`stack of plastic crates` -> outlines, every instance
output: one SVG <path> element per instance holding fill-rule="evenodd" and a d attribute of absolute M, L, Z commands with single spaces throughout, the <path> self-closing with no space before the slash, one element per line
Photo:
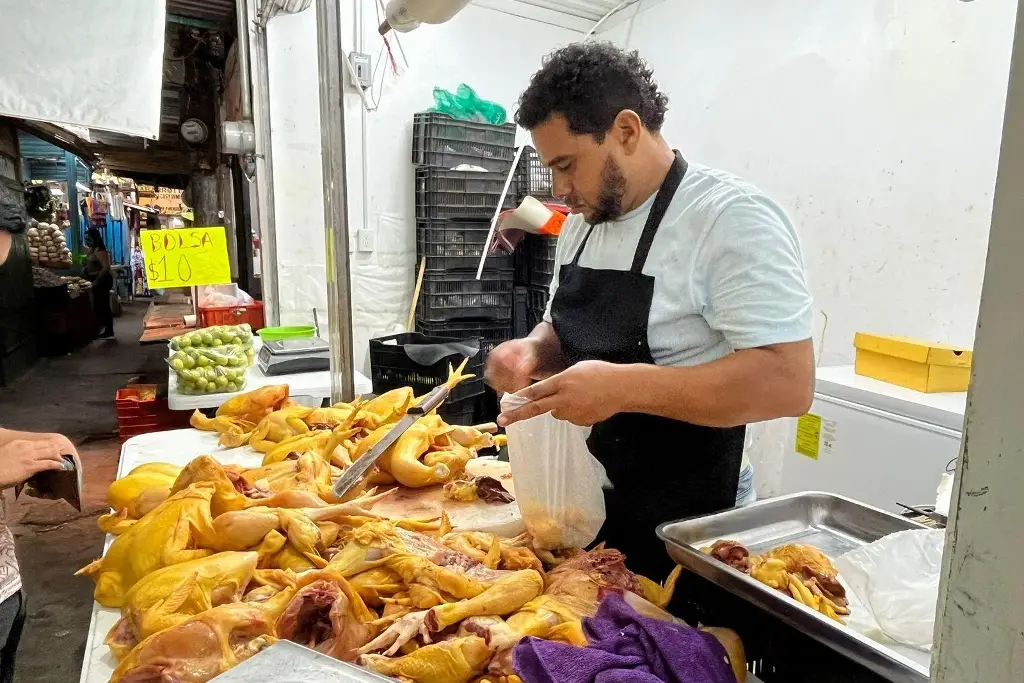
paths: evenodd
<path fill-rule="evenodd" d="M 555 252 L 557 237 L 534 235 L 528 235 L 518 246 L 513 257 L 514 263 L 517 308 L 516 331 L 524 330 L 528 332 L 542 320 L 546 309 L 550 284 L 556 267 Z M 534 148 L 527 146 L 523 151 L 516 173 L 516 182 L 519 193 L 517 201 L 529 196 L 543 202 L 559 201 L 554 198 L 553 176 L 551 170 L 543 164 Z"/>
<path fill-rule="evenodd" d="M 513 256 L 488 256 L 481 279 L 475 274 L 487 242 L 491 222 L 515 154 L 515 124 L 498 126 L 454 119 L 441 113 L 414 114 L 412 156 L 415 172 L 417 268 L 425 259 L 425 270 L 416 310 L 416 330 L 432 339 L 476 341 L 479 345 L 481 369 L 484 355 L 498 344 L 512 338 L 514 299 Z M 469 422 L 490 420 L 495 416 L 478 411 L 484 391 L 483 380 L 474 380 L 449 399 L 447 411 Z M 514 183 L 502 204 L 502 209 L 514 209 L 518 196 Z M 463 164 L 487 169 L 483 171 L 452 170 Z M 374 367 L 375 392 L 378 378 Z"/>

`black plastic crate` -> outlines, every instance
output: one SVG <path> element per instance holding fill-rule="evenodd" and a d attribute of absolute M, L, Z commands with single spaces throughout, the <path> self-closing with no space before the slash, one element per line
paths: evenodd
<path fill-rule="evenodd" d="M 548 287 L 532 286 L 528 288 L 527 318 L 529 330 L 531 330 L 542 321 L 547 308 L 549 296 L 549 291 Z"/>
<path fill-rule="evenodd" d="M 500 413 L 500 399 L 494 390 L 490 387 L 486 385 L 484 393 L 477 400 L 477 411 L 475 415 L 475 424 L 480 424 L 496 422 L 497 417 Z"/>
<path fill-rule="evenodd" d="M 530 274 L 529 270 L 530 262 L 530 257 L 528 245 L 528 240 L 523 239 L 516 247 L 513 256 L 514 281 L 517 286 L 526 286 L 530 284 Z"/>
<path fill-rule="evenodd" d="M 519 200 L 526 196 L 531 196 L 541 201 L 549 201 L 554 200 L 554 192 L 552 171 L 542 163 L 535 149 L 530 146 L 525 146 L 516 169 L 516 177 Z"/>
<path fill-rule="evenodd" d="M 528 235 L 526 239 L 529 243 L 528 252 L 530 256 L 530 284 L 534 286 L 549 286 L 556 266 L 556 255 L 557 237 L 542 235 Z"/>
<path fill-rule="evenodd" d="M 425 112 L 415 114 L 413 124 L 412 163 L 419 166 L 450 168 L 463 164 L 472 164 L 492 171 L 507 172 L 514 158 L 515 150 L 515 124 L 496 125 L 459 120 L 441 113 Z"/>
<path fill-rule="evenodd" d="M 450 218 L 478 218 L 490 220 L 493 216 L 506 180 L 507 173 L 495 172 L 454 171 L 441 168 L 417 168 L 416 173 L 416 220 Z M 516 194 L 514 181 L 502 205 L 503 210 L 515 208 Z"/>
<path fill-rule="evenodd" d="M 457 353 L 447 355 L 428 365 L 422 364 L 410 357 L 407 347 L 450 343 L 453 339 L 432 337 L 417 333 L 404 333 L 370 340 L 371 375 L 374 393 L 380 394 L 390 390 L 410 385 L 418 396 L 426 393 L 447 380 L 449 367 L 457 367 L 465 358 Z M 458 340 L 473 344 L 477 351 L 468 362 L 464 371 L 477 377 L 460 384 L 452 391 L 448 401 L 454 404 L 481 395 L 484 389 L 483 376 L 483 355 L 478 337 Z"/>
<path fill-rule="evenodd" d="M 438 409 L 438 413 L 447 424 L 451 425 L 458 425 L 471 426 L 477 423 L 476 418 L 479 402 L 483 394 L 477 396 L 457 401 L 446 400 Z"/>
<path fill-rule="evenodd" d="M 417 331 L 427 336 L 447 339 L 460 339 L 479 338 L 481 350 L 485 356 L 497 345 L 513 338 L 512 323 L 508 321 L 482 320 L 461 320 L 441 322 L 433 322 L 417 320 L 416 325 Z"/>
<path fill-rule="evenodd" d="M 513 330 L 516 338 L 522 338 L 527 336 L 533 328 L 529 324 L 529 288 L 517 286 L 514 290 Z"/>
<path fill-rule="evenodd" d="M 480 280 L 476 280 L 476 269 L 471 270 L 425 273 L 417 306 L 417 318 L 428 323 L 467 319 L 481 319 L 511 321 L 513 305 L 513 271 L 484 271 Z"/>
<path fill-rule="evenodd" d="M 668 611 L 693 625 L 726 627 L 737 631 L 743 643 L 749 671 L 765 683 L 886 683 L 887 679 L 815 640 L 809 635 L 783 622 L 775 615 L 752 604 L 694 573 L 683 570 Z"/>
<path fill-rule="evenodd" d="M 490 220 L 468 219 L 417 220 L 416 230 L 417 244 L 417 265 L 425 255 L 427 262 L 426 267 L 428 271 L 446 271 L 456 269 L 476 269 L 486 244 L 490 226 Z M 511 254 L 490 254 L 485 261 L 485 270 L 511 270 L 513 266 L 513 259 Z"/>

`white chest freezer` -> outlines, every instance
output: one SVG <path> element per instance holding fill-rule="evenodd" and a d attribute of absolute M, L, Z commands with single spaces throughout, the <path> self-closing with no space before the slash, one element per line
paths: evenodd
<path fill-rule="evenodd" d="M 856 375 L 852 366 L 818 368 L 814 401 L 808 416 L 792 421 L 785 450 L 782 474 L 782 493 L 817 490 L 840 494 L 894 512 L 903 512 L 896 502 L 914 505 L 930 504 L 934 501 L 939 480 L 946 466 L 959 455 L 967 393 L 927 394 Z"/>

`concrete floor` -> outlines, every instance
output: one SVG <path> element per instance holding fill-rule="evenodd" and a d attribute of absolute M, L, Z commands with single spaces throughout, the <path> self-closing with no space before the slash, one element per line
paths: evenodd
<path fill-rule="evenodd" d="M 103 538 L 95 522 L 106 509 L 105 490 L 114 477 L 121 445 L 117 438 L 114 396 L 117 389 L 135 379 L 166 382 L 163 345 L 139 346 L 145 303 L 126 305 L 124 316 L 115 320 L 116 341 L 97 341 L 68 356 L 42 359 L 28 374 L 0 392 L 0 426 L 22 430 L 63 433 L 78 445 L 84 472 L 83 510 L 81 514 L 63 501 L 44 501 L 23 497 L 9 506 L 7 523 L 15 534 L 20 567 L 28 603 L 28 619 L 19 649 L 15 680 L 19 683 L 68 683 L 79 679 L 92 605 L 92 581 L 73 575 L 75 571 L 100 555 Z"/>

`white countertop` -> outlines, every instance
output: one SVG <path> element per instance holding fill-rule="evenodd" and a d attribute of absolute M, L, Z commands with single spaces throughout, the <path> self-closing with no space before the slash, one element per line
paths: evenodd
<path fill-rule="evenodd" d="M 315 406 L 319 406 L 322 400 L 331 396 L 331 377 L 329 371 L 324 371 L 266 376 L 260 369 L 256 363 L 248 370 L 246 387 L 239 392 L 190 395 L 181 394 L 178 390 L 176 373 L 168 366 L 169 379 L 168 398 L 169 408 L 173 410 L 191 410 L 218 407 L 233 396 L 269 385 L 288 384 L 291 398 L 310 397 Z M 372 381 L 355 370 L 355 394 L 366 395 L 372 393 Z M 258 354 L 262 343 L 257 336 L 253 338 L 253 350 Z"/>
<path fill-rule="evenodd" d="M 962 430 L 968 392 L 925 393 L 855 374 L 854 365 L 816 368 L 816 397 L 827 400 L 831 397 L 948 428 L 957 431 Z"/>
<path fill-rule="evenodd" d="M 237 464 L 246 467 L 255 467 L 261 464 L 263 455 L 248 447 L 226 450 L 220 449 L 217 444 L 218 434 L 190 429 L 183 429 L 139 435 L 128 440 L 122 446 L 116 478 L 120 478 L 142 463 L 165 462 L 183 466 L 199 455 L 215 453 L 218 461 L 227 464 Z M 119 619 L 120 609 L 106 608 L 94 602 L 80 679 L 80 683 L 107 683 L 117 663 L 104 642 L 107 633 Z M 104 546 L 104 554 L 113 540 L 113 536 L 107 535 Z"/>

